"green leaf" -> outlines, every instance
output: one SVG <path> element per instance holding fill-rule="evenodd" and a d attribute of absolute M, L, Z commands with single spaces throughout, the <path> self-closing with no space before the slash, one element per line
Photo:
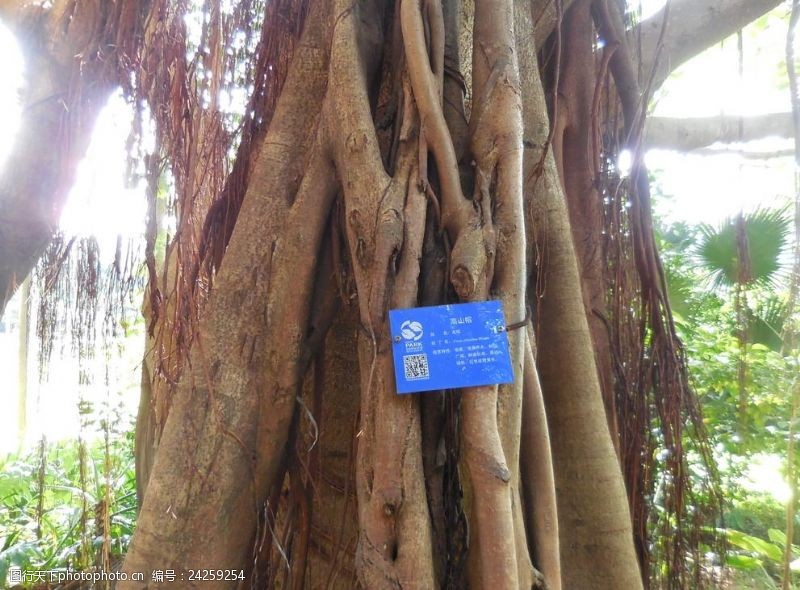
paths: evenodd
<path fill-rule="evenodd" d="M 786 304 L 776 297 L 772 296 L 758 305 L 754 311 L 748 310 L 748 318 L 747 322 L 748 338 L 751 342 L 763 345 L 772 351 L 779 352 L 783 344 L 782 334 L 788 310 Z"/>
<path fill-rule="evenodd" d="M 729 554 L 726 559 L 727 564 L 732 567 L 739 570 L 750 571 L 758 569 L 762 566 L 761 560 L 747 555 Z"/>
<path fill-rule="evenodd" d="M 768 531 L 768 536 L 771 541 L 785 547 L 786 543 L 786 534 L 778 529 L 770 528 Z"/>
<path fill-rule="evenodd" d="M 782 561 L 783 553 L 780 547 L 767 541 L 733 529 L 727 529 L 727 537 L 729 542 L 733 545 L 742 549 L 756 553 L 763 557 L 767 558 L 774 562 L 779 563 Z"/>
<path fill-rule="evenodd" d="M 785 247 L 790 232 L 791 222 L 785 210 L 760 209 L 748 214 L 741 214 L 735 218 L 728 219 L 716 228 L 706 225 L 701 226 L 701 235 L 698 252 L 702 267 L 706 270 L 715 286 L 768 286 L 774 284 L 781 269 L 781 254 Z"/>

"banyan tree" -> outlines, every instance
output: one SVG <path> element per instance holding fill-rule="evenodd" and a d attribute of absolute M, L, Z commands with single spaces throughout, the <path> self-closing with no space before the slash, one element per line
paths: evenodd
<path fill-rule="evenodd" d="M 704 548 L 717 542 L 708 531 L 718 508 L 713 465 L 672 318 L 650 214 L 648 175 L 642 157 L 648 99 L 675 67 L 780 4 L 775 0 L 673 0 L 647 20 L 623 0 L 56 0 L 45 2 L 2 0 L 0 17 L 16 34 L 27 62 L 22 121 L 15 148 L 0 177 L 0 293 L 4 305 L 36 263 L 55 268 L 74 245 L 56 237 L 59 215 L 100 108 L 118 87 L 135 110 L 130 166 L 146 180 L 149 213 L 143 265 L 116 265 L 112 289 L 130 288 L 135 273 L 147 277 L 142 306 L 147 328 L 136 451 L 140 508 L 136 531 L 122 566 L 124 572 L 185 571 L 182 587 L 587 589 L 688 588 L 711 583 Z M 510 383 L 403 396 L 396 393 L 389 310 L 492 299 L 503 302 L 514 380 Z M 76 264 L 81 304 L 91 308 L 101 274 L 81 272 L 94 264 L 88 242 Z M 236 579 L 189 580 L 190 570 L 237 571 Z M 169 586 L 152 580 L 118 583 L 118 589 Z M 165 200 L 177 220 L 170 232 L 160 222 Z M 143 128 L 151 128 L 155 146 L 144 150 Z M 630 171 L 617 165 L 622 151 L 632 155 Z M 232 95 L 245 97 L 240 108 L 224 108 Z"/>

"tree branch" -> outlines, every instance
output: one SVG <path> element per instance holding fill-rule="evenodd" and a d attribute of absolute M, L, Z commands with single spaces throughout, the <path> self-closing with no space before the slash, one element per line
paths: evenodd
<path fill-rule="evenodd" d="M 721 149 L 709 148 L 704 148 L 691 152 L 695 155 L 709 156 L 728 155 L 733 155 L 746 160 L 771 160 L 777 158 L 785 158 L 794 156 L 794 149 L 763 151 L 750 151 L 742 149 L 730 148 L 726 147 Z"/>
<path fill-rule="evenodd" d="M 743 117 L 726 115 L 711 117 L 683 118 L 653 117 L 648 118 L 645 126 L 644 143 L 646 149 L 663 149 L 681 151 L 689 151 L 707 147 L 715 143 L 728 143 L 747 142 L 770 137 L 789 138 L 793 137 L 792 113 L 771 113 L 769 114 Z"/>
<path fill-rule="evenodd" d="M 637 31 L 641 36 L 641 70 L 647 78 L 654 71 L 652 89 L 658 88 L 675 69 L 686 61 L 729 36 L 764 14 L 781 4 L 781 0 L 672 0 L 668 12 L 663 9 L 638 25 L 638 31 L 634 30 L 633 35 L 637 37 Z M 658 44 L 664 22 L 665 13 L 667 15 L 666 32 L 659 52 Z"/>
<path fill-rule="evenodd" d="M 23 282 L 46 249 L 58 227 L 59 219 L 80 160 L 85 153 L 97 115 L 115 86 L 115 81 L 104 73 L 104 64 L 96 60 L 85 60 L 76 56 L 76 47 L 67 42 L 69 31 L 55 36 L 48 33 L 54 21 L 52 13 L 40 21 L 32 19 L 33 11 L 8 12 L 16 4 L 0 0 L 0 18 L 7 19 L 15 16 L 32 20 L 24 32 L 16 31 L 18 40 L 24 45 L 26 64 L 26 82 L 21 97 L 23 107 L 18 135 L 13 148 L 0 174 L 0 316 L 19 285 Z M 37 40 L 51 36 L 52 47 Z M 82 26 L 81 18 L 75 18 L 74 27 Z"/>

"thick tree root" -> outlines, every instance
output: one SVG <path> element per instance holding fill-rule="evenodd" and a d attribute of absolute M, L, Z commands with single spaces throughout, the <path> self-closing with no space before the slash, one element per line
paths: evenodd
<path fill-rule="evenodd" d="M 403 96 L 403 117 L 393 178 L 385 173 L 370 113 L 366 77 L 351 77 L 354 72 L 365 71 L 370 77 L 376 64 L 358 49 L 358 34 L 371 25 L 377 27 L 379 14 L 363 7 L 340 21 L 341 34 L 334 41 L 332 69 L 343 84 L 336 96 L 335 157 L 343 185 L 348 240 L 353 261 L 363 331 L 359 339 L 362 410 L 357 463 L 360 533 L 356 560 L 360 581 L 367 588 L 433 588 L 434 578 L 430 522 L 423 479 L 420 412 L 416 397 L 396 395 L 387 318 L 387 308 L 415 306 L 425 221 L 426 198 L 419 188 L 414 106 L 407 91 Z M 362 63 L 363 67 L 353 71 L 353 63 Z M 360 19 L 360 31 L 355 27 L 356 19 Z"/>
<path fill-rule="evenodd" d="M 529 58 L 521 69 L 522 93 L 529 97 L 523 105 L 525 128 L 525 176 L 526 208 L 530 220 L 529 235 L 536 249 L 540 271 L 532 303 L 537 304 L 538 362 L 551 440 L 559 516 L 562 584 L 567 588 L 641 588 L 642 584 L 632 540 L 632 529 L 625 490 L 605 417 L 589 330 L 584 308 L 575 249 L 572 242 L 566 205 L 552 153 L 544 151 L 549 131 L 541 122 L 547 111 L 538 70 Z"/>
<path fill-rule="evenodd" d="M 359 535 L 354 572 L 364 588 L 434 588 L 442 584 L 459 556 L 438 554 L 452 546 L 442 530 L 454 495 L 431 487 L 439 465 L 440 410 L 429 413 L 424 442 L 419 397 L 396 395 L 388 310 L 460 300 L 502 299 L 509 327 L 527 318 L 527 246 L 523 198 L 535 192 L 523 182 L 531 169 L 528 139 L 547 126 L 541 85 L 518 31 L 532 28 L 530 14 L 511 1 L 478 0 L 475 5 L 472 116 L 467 126 L 458 76 L 453 75 L 455 5 L 434 0 L 368 1 L 314 2 L 304 37 L 268 134 L 199 335 L 164 433 L 126 571 L 144 570 L 150 564 L 184 570 L 192 567 L 237 568 L 254 555 L 270 555 L 267 580 L 285 580 L 294 587 L 335 584 L 343 557 L 350 554 L 343 520 L 338 534 L 315 529 L 314 486 L 333 485 L 342 492 L 346 519 L 350 477 L 335 478 L 316 462 L 310 470 L 293 451 L 299 436 L 297 401 L 304 375 L 334 316 L 333 288 L 358 303 L 360 407 L 355 467 Z M 551 589 L 561 588 L 560 551 L 569 548 L 567 587 L 593 587 L 586 569 L 595 546 L 587 548 L 586 535 L 611 535 L 612 548 L 595 551 L 613 567 L 600 566 L 604 588 L 631 588 L 626 523 L 618 475 L 607 471 L 613 455 L 605 423 L 596 419 L 599 399 L 563 196 L 550 184 L 533 207 L 536 237 L 558 267 L 544 266 L 551 293 L 541 300 L 543 396 L 533 362 L 532 335 L 514 328 L 508 334 L 515 378 L 512 384 L 471 388 L 462 393 L 460 417 L 448 417 L 454 431 L 459 418 L 460 463 L 469 477 L 468 583 L 476 589 L 541 587 L 531 556 Z M 554 440 L 556 485 L 567 486 L 567 525 L 559 539 L 548 431 Z M 268 537 L 255 527 L 269 493 L 284 512 L 265 521 L 277 541 L 270 552 L 257 544 Z M 573 499 L 591 506 L 594 495 L 613 510 L 599 519 L 571 505 Z M 312 574 L 304 562 L 330 561 L 327 576 Z M 557 370 L 566 360 L 575 367 L 575 376 L 561 383 Z M 580 491 L 584 470 L 601 489 Z M 325 98 L 308 114 L 304 93 Z M 340 271 L 345 265 L 358 293 L 351 295 Z M 264 225 L 269 237 L 257 244 L 252 238 Z M 556 183 L 551 157 L 544 167 Z"/>
<path fill-rule="evenodd" d="M 521 476 L 529 535 L 532 543 L 532 557 L 547 584 L 549 590 L 561 590 L 561 564 L 559 544 L 557 503 L 549 432 L 544 402 L 535 361 L 533 349 L 534 334 L 530 325 L 526 330 L 523 406 L 523 414 L 521 436 Z"/>
<path fill-rule="evenodd" d="M 257 515 L 278 469 L 294 405 L 294 386 L 276 399 L 272 413 L 265 411 L 274 401 L 258 402 L 263 392 L 278 392 L 277 387 L 265 384 L 268 343 L 281 337 L 275 333 L 271 339 L 265 322 L 268 300 L 281 302 L 280 294 L 270 291 L 273 256 L 299 264 L 289 256 L 281 256 L 280 229 L 300 184 L 308 147 L 314 121 L 298 97 L 323 91 L 327 77 L 326 30 L 329 21 L 323 11 L 316 10 L 309 19 L 291 71 L 257 165 L 213 295 L 190 358 L 190 370 L 185 371 L 164 429 L 134 538 L 123 566 L 128 574 L 163 569 L 185 571 L 199 567 L 230 569 L 243 567 L 251 553 Z M 317 145 L 317 174 L 305 181 L 306 198 L 298 198 L 297 204 L 324 221 L 328 216 L 318 214 L 332 194 Z M 305 227 L 293 227 L 294 241 L 287 248 L 305 252 L 314 260 L 322 230 L 309 232 Z M 268 249 L 250 236 L 265 233 L 273 238 Z M 285 310 L 272 308 L 272 327 L 278 324 Z M 140 584 L 125 582 L 119 588 L 141 588 Z M 229 583 L 218 581 L 203 586 L 226 587 Z M 262 449 L 257 448 L 258 437 L 267 445 Z M 146 587 L 155 588 L 163 584 L 152 582 Z M 282 289 L 293 289 L 288 281 Z"/>

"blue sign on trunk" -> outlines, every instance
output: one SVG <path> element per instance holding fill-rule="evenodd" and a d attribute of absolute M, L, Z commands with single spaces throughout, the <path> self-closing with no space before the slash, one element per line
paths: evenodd
<path fill-rule="evenodd" d="M 399 394 L 513 382 L 513 377 L 505 319 L 501 301 L 482 302 L 393 310 L 389 312 L 397 390 Z"/>

